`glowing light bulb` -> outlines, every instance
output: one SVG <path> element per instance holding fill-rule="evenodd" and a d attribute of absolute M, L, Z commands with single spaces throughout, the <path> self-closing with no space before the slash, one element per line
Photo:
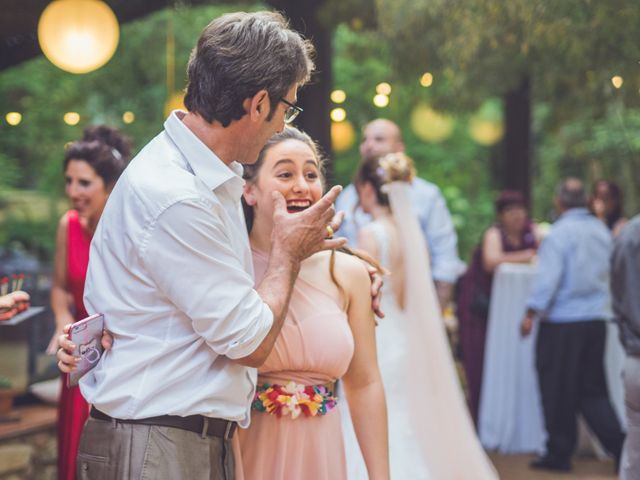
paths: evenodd
<path fill-rule="evenodd" d="M 130 124 L 134 122 L 135 120 L 135 115 L 134 113 L 130 111 L 123 112 L 122 119 L 125 124 Z"/>
<path fill-rule="evenodd" d="M 378 94 L 374 96 L 373 101 L 374 105 L 380 108 L 383 108 L 389 105 L 389 97 L 386 95 L 382 94 Z"/>
<path fill-rule="evenodd" d="M 432 85 L 433 81 L 433 76 L 431 73 L 427 72 L 421 76 L 420 80 L 420 84 L 424 87 L 429 87 Z"/>
<path fill-rule="evenodd" d="M 376 93 L 382 95 L 389 96 L 392 90 L 392 89 L 390 84 L 386 82 L 381 82 L 383 83 L 379 83 L 376 87 Z"/>
<path fill-rule="evenodd" d="M 346 93 L 342 90 L 333 90 L 330 97 L 332 101 L 333 102 L 337 104 L 343 103 L 346 99 Z"/>
<path fill-rule="evenodd" d="M 63 118 L 65 123 L 68 125 L 73 126 L 78 124 L 80 120 L 80 115 L 76 112 L 69 112 L 65 113 Z"/>
<path fill-rule="evenodd" d="M 335 122 L 340 122 L 345 120 L 347 115 L 345 109 L 341 108 L 335 108 L 331 111 L 330 115 L 331 119 Z"/>
<path fill-rule="evenodd" d="M 5 118 L 8 124 L 12 126 L 16 126 L 20 123 L 22 119 L 22 115 L 18 112 L 10 112 L 6 114 Z"/>
<path fill-rule="evenodd" d="M 621 85 L 622 87 L 624 81 L 622 77 L 618 75 L 611 77 L 611 81 L 614 87 L 617 89 L 621 88 Z"/>

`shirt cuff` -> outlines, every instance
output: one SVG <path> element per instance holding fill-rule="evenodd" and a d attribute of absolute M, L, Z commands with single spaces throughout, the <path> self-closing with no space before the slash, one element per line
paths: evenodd
<path fill-rule="evenodd" d="M 244 336 L 246 339 L 239 340 L 232 343 L 224 355 L 231 359 L 237 359 L 245 357 L 253 353 L 261 344 L 271 329 L 274 320 L 273 313 L 265 303 L 264 307 L 251 329 Z"/>
<path fill-rule="evenodd" d="M 447 283 L 455 283 L 458 277 L 465 271 L 466 267 L 465 263 L 457 259 L 454 261 L 450 261 L 432 266 L 433 270 L 432 275 L 434 280 Z"/>

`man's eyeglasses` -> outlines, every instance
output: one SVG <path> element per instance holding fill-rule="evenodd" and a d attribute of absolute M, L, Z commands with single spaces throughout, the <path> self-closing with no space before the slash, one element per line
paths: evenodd
<path fill-rule="evenodd" d="M 302 108 L 298 106 L 291 103 L 285 99 L 281 97 L 280 101 L 287 105 L 289 107 L 285 110 L 284 121 L 286 125 L 292 123 L 303 110 Z"/>

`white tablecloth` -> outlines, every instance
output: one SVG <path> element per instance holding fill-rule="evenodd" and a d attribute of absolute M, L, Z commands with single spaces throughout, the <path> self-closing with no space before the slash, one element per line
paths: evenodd
<path fill-rule="evenodd" d="M 531 335 L 523 339 L 518 331 L 525 312 L 525 305 L 535 273 L 535 266 L 520 264 L 501 264 L 495 272 L 489 315 L 484 362 L 484 369 L 479 412 L 479 434 L 483 447 L 503 453 L 543 452 L 546 435 L 535 367 L 535 338 L 537 334 L 537 321 Z M 623 387 L 621 377 L 624 354 L 618 338 L 617 326 L 609 321 L 607 328 L 606 371 L 611 398 L 620 419 L 624 420 Z"/>

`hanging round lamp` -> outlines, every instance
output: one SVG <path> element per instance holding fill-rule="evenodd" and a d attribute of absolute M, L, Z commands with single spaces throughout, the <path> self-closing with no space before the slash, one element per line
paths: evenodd
<path fill-rule="evenodd" d="M 331 124 L 331 135 L 332 149 L 336 152 L 343 152 L 349 150 L 354 143 L 356 136 L 354 126 L 347 120 L 338 122 L 334 121 Z"/>
<path fill-rule="evenodd" d="M 97 69 L 104 65 L 112 57 L 116 50 L 119 38 L 119 26 L 116 16 L 107 4 L 99 0 L 54 0 L 44 10 L 39 20 L 38 27 L 38 41 L 45 56 L 55 65 L 63 70 L 73 73 L 86 73 Z"/>
<path fill-rule="evenodd" d="M 438 143 L 444 141 L 452 134 L 454 126 L 454 120 L 451 116 L 444 113 L 440 113 L 434 110 L 429 106 L 423 103 L 419 103 L 413 110 L 411 114 L 410 121 L 411 126 L 416 136 L 425 141 L 431 143 Z"/>
<path fill-rule="evenodd" d="M 474 115 L 470 118 L 468 130 L 471 137 L 476 143 L 485 146 L 491 146 L 499 142 L 502 138 L 504 134 L 504 130 L 502 110 L 502 106 L 500 102 L 494 99 L 490 99 L 485 101 Z"/>

